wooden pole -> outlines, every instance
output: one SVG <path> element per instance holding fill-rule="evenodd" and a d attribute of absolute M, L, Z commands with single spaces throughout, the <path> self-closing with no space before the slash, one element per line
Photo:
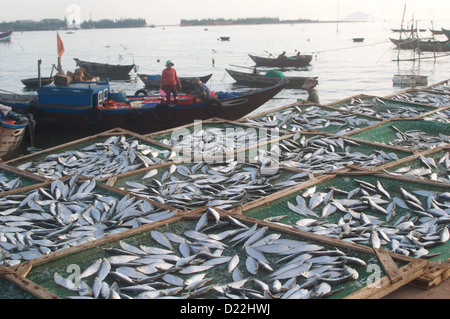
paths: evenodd
<path fill-rule="evenodd" d="M 38 61 L 38 78 L 39 88 L 43 87 L 42 86 L 41 70 L 41 67 L 42 61 L 40 58 Z"/>

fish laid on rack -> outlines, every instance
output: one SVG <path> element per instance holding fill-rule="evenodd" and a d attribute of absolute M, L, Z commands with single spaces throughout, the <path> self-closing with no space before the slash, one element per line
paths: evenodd
<path fill-rule="evenodd" d="M 265 227 L 260 227 L 256 224 L 244 223 L 230 216 L 217 219 L 218 214 L 214 209 L 208 208 L 206 213 L 191 228 L 180 233 L 152 231 L 148 239 L 153 243 L 149 246 L 143 245 L 135 246 L 120 240 L 120 248 L 107 248 L 103 250 L 111 256 L 104 258 L 100 258 L 83 271 L 85 275 L 77 286 L 57 273 L 54 274 L 55 283 L 67 289 L 67 295 L 74 295 L 70 298 L 141 299 L 175 298 L 180 299 L 212 298 L 229 299 L 315 299 L 327 297 L 340 290 L 335 286 L 359 279 L 359 272 L 355 269 L 367 265 L 364 260 L 348 255 L 339 250 L 326 250 L 322 245 L 294 239 L 289 239 L 281 233 L 274 232 Z"/>
<path fill-rule="evenodd" d="M 89 180 L 76 184 L 77 176 L 75 176 L 67 183 L 63 183 L 59 180 L 54 181 L 49 188 L 40 188 L 23 194 L 11 195 L 0 198 L 0 263 L 7 266 L 19 264 L 20 262 L 34 259 L 46 254 L 126 230 L 173 216 L 176 211 L 158 208 L 146 201 L 138 200 L 133 197 L 127 196 L 120 198 L 104 195 L 95 190 L 96 186 L 95 180 Z"/>
<path fill-rule="evenodd" d="M 429 121 L 433 121 L 445 123 L 450 123 L 450 110 L 448 109 L 444 110 L 443 110 L 436 112 L 424 117 L 424 120 Z"/>
<path fill-rule="evenodd" d="M 279 133 L 270 130 L 260 131 L 256 128 L 249 127 L 213 128 L 208 127 L 188 134 L 184 134 L 175 138 L 165 138 L 159 141 L 159 142 L 174 148 L 177 152 L 182 151 L 187 154 L 192 154 L 198 156 L 209 156 L 225 154 L 229 154 L 239 150 L 242 150 L 252 145 L 256 145 L 279 137 Z"/>
<path fill-rule="evenodd" d="M 444 244 L 449 238 L 450 216 L 450 193 L 446 192 L 442 193 L 423 190 L 408 190 L 400 187 L 400 197 L 395 197 L 387 191 L 379 181 L 374 184 L 355 179 L 355 183 L 359 186 L 349 191 L 341 190 L 333 187 L 323 192 L 316 192 L 316 186 L 308 189 L 287 204 L 287 208 L 302 217 L 296 223 L 295 227 L 302 230 L 376 248 L 381 247 L 406 256 L 423 257 L 429 255 L 429 248 Z M 337 223 L 330 222 L 328 218 L 334 214 L 340 216 Z"/>
<path fill-rule="evenodd" d="M 418 116 L 430 111 L 431 110 L 418 106 L 414 106 L 387 105 L 388 101 L 386 102 L 379 98 L 374 98 L 367 100 L 359 98 L 352 98 L 348 104 L 338 106 L 339 109 L 356 112 L 362 114 L 369 116 L 373 116 L 382 119 L 390 119 L 398 117 L 409 118 Z"/>
<path fill-rule="evenodd" d="M 433 157 L 426 157 L 421 154 L 417 161 L 420 163 L 420 167 L 404 166 L 395 170 L 389 171 L 385 171 L 385 173 L 396 176 L 401 176 L 417 178 L 426 179 L 439 182 L 450 183 L 450 153 L 446 152 L 444 155 L 439 158 L 437 164 Z"/>
<path fill-rule="evenodd" d="M 4 192 L 16 189 L 21 187 L 22 185 L 20 178 L 16 178 L 11 180 L 4 175 L 5 174 L 0 173 L 0 192 Z"/>
<path fill-rule="evenodd" d="M 351 113 L 346 113 L 324 109 L 317 106 L 313 106 L 303 109 L 297 106 L 294 106 L 283 110 L 269 114 L 257 119 L 247 119 L 245 123 L 252 125 L 268 128 L 275 128 L 292 132 L 307 130 L 321 130 L 330 127 L 336 127 L 336 135 L 344 135 L 367 126 L 379 123 L 379 121 L 362 117 Z"/>
<path fill-rule="evenodd" d="M 382 150 L 375 149 L 371 146 L 370 153 L 366 154 L 356 151 L 352 151 L 352 147 L 357 147 L 361 145 L 351 140 L 339 137 L 315 136 L 311 136 L 296 134 L 292 139 L 282 140 L 279 144 L 273 145 L 271 149 L 267 152 L 260 151 L 259 157 L 262 162 L 269 154 L 271 158 L 279 158 L 279 162 L 286 166 L 300 169 L 319 174 L 337 170 L 348 165 L 354 165 L 365 168 L 379 166 L 399 159 L 396 153 L 392 152 L 387 153 Z"/>
<path fill-rule="evenodd" d="M 445 93 L 449 93 L 450 95 L 450 86 L 449 88 L 448 84 L 444 84 L 440 85 L 437 85 L 430 88 L 431 90 Z"/>
<path fill-rule="evenodd" d="M 442 94 L 435 94 L 427 92 L 421 91 L 415 92 L 407 92 L 393 96 L 391 99 L 407 102 L 417 103 L 429 105 L 437 107 L 442 107 L 450 105 L 450 95 Z"/>
<path fill-rule="evenodd" d="M 55 179 L 76 174 L 81 174 L 85 176 L 97 179 L 104 178 L 142 168 L 167 162 L 172 154 L 170 150 L 162 150 L 140 143 L 135 139 L 122 136 L 113 136 L 102 142 L 95 143 L 78 150 L 68 151 L 58 154 L 53 154 L 40 161 L 34 162 L 28 162 L 16 167 L 22 170 L 42 176 Z"/>
<path fill-rule="evenodd" d="M 146 173 L 139 182 L 126 181 L 126 190 L 138 195 L 182 210 L 199 208 L 206 205 L 223 209 L 229 209 L 271 194 L 278 191 L 301 183 L 309 180 L 308 173 L 293 174 L 287 181 L 280 178 L 285 171 L 280 168 L 274 170 L 262 164 L 245 164 L 234 161 L 222 164 L 209 164 L 201 162 L 190 167 L 183 165 L 171 165 L 160 178 L 156 178 L 157 170 L 152 170 Z M 175 171 L 179 177 L 174 175 Z"/>
<path fill-rule="evenodd" d="M 426 150 L 433 149 L 439 147 L 444 146 L 450 143 L 450 136 L 441 133 L 438 135 L 431 135 L 423 131 L 419 130 L 411 130 L 403 132 L 397 128 L 393 125 L 390 125 L 390 128 L 396 132 L 397 139 L 390 141 L 388 144 L 393 146 L 406 148 L 410 149 L 421 150 Z"/>

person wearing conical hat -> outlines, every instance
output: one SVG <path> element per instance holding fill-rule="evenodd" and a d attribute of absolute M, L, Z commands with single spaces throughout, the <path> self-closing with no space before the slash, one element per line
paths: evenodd
<path fill-rule="evenodd" d="M 167 95 L 166 99 L 166 103 L 169 104 L 170 102 L 170 96 L 173 95 L 174 99 L 174 103 L 177 104 L 177 95 L 178 97 L 177 85 L 180 90 L 183 88 L 177 74 L 176 70 L 173 68 L 174 64 L 170 59 L 166 63 L 166 68 L 162 72 L 160 87 Z"/>
<path fill-rule="evenodd" d="M 308 96 L 307 101 L 314 103 L 320 104 L 319 97 L 317 92 L 316 89 L 315 89 L 318 84 L 318 81 L 314 78 L 311 77 L 311 78 L 306 79 L 302 87 L 302 89 L 306 90 L 308 92 Z"/>

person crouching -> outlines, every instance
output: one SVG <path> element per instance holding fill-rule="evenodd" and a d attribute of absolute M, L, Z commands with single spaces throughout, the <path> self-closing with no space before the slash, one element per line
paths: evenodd
<path fill-rule="evenodd" d="M 202 102 L 207 101 L 211 99 L 211 93 L 208 87 L 204 84 L 202 82 L 199 78 L 196 78 L 193 82 L 195 86 L 195 97 L 197 102 Z"/>

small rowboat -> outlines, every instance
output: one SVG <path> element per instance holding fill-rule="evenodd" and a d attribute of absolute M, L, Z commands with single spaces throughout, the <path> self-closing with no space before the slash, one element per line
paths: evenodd
<path fill-rule="evenodd" d="M 271 86 L 275 85 L 280 82 L 281 78 L 266 77 L 266 76 L 262 74 L 258 74 L 242 72 L 226 69 L 228 73 L 237 83 L 241 83 L 249 86 L 262 87 L 267 86 Z M 287 88 L 292 88 L 301 89 L 306 79 L 310 77 L 283 77 L 288 80 Z M 314 78 L 317 79 L 317 77 Z"/>
<path fill-rule="evenodd" d="M 13 32 L 11 31 L 6 32 L 0 33 L 0 42 L 10 42 L 11 40 L 11 39 Z"/>
<path fill-rule="evenodd" d="M 138 74 L 139 77 L 145 85 L 146 88 L 159 88 L 161 82 L 160 81 L 160 75 L 156 75 Z M 194 85 L 193 83 L 194 79 L 199 78 L 203 83 L 207 83 L 210 79 L 212 76 L 212 74 L 208 74 L 210 75 L 199 77 L 179 77 L 182 86 L 184 90 L 194 89 Z"/>
<path fill-rule="evenodd" d="M 312 60 L 313 56 L 311 55 L 303 55 L 291 57 L 283 58 L 268 58 L 251 55 L 249 55 L 251 59 L 255 62 L 257 66 L 277 67 L 282 68 L 289 67 L 300 68 L 308 66 Z"/>
<path fill-rule="evenodd" d="M 129 65 L 115 65 L 99 63 L 82 61 L 76 58 L 73 58 L 79 67 L 85 68 L 86 72 L 90 75 L 94 77 L 99 77 L 103 79 L 107 78 L 117 80 L 125 80 L 129 78 L 129 74 L 136 66 L 135 64 Z"/>
<path fill-rule="evenodd" d="M 34 90 L 39 88 L 39 78 L 30 78 L 28 79 L 24 79 L 20 81 L 29 89 L 33 89 Z M 49 84 L 53 83 L 54 79 L 54 77 L 45 77 L 41 78 L 41 86 L 49 85 Z"/>
<path fill-rule="evenodd" d="M 20 116 L 16 119 L 9 116 L 6 119 L 0 120 L 0 158 L 5 159 L 16 151 L 19 147 L 23 139 L 26 129 L 28 125 L 28 119 L 24 117 Z"/>

